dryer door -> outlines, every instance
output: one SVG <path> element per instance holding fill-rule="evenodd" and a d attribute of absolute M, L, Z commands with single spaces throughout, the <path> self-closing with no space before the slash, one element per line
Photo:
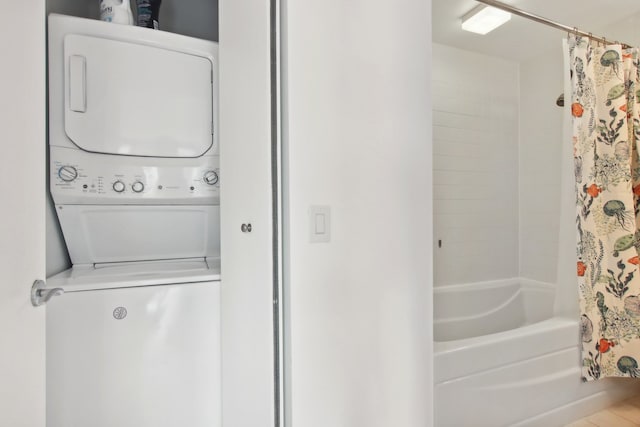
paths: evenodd
<path fill-rule="evenodd" d="M 213 77 L 214 65 L 209 58 L 177 51 L 128 42 L 74 34 L 68 34 L 64 39 L 65 75 L 65 130 L 67 135 L 79 148 L 91 152 L 125 155 L 163 157 L 198 157 L 207 152 L 213 145 L 214 94 L 213 87 Z"/>

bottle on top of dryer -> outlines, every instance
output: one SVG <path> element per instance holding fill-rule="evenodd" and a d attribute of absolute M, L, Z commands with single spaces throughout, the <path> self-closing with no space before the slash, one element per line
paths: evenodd
<path fill-rule="evenodd" d="M 161 0 L 136 0 L 137 10 L 137 25 L 143 27 L 156 29 L 159 29 L 159 11 L 161 3 Z"/>
<path fill-rule="evenodd" d="M 100 17 L 102 21 L 128 25 L 133 25 L 134 23 L 133 14 L 130 5 L 130 0 L 100 0 Z"/>

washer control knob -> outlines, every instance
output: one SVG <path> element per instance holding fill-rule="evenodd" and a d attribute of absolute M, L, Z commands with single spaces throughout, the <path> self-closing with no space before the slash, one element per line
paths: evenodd
<path fill-rule="evenodd" d="M 59 168 L 58 173 L 59 178 L 66 182 L 70 182 L 74 181 L 78 176 L 78 173 L 76 168 L 72 166 L 66 165 Z"/>
<path fill-rule="evenodd" d="M 132 184 L 132 190 L 137 193 L 139 193 L 143 191 L 144 189 L 144 185 L 141 181 L 137 181 Z"/>
<path fill-rule="evenodd" d="M 210 185 L 214 185 L 218 183 L 219 179 L 218 175 L 215 171 L 211 170 L 206 172 L 203 176 L 203 179 L 206 184 Z"/>
<path fill-rule="evenodd" d="M 117 180 L 119 181 L 114 182 L 113 185 L 113 190 L 119 193 L 122 193 L 125 189 L 125 184 L 121 181 Z"/>

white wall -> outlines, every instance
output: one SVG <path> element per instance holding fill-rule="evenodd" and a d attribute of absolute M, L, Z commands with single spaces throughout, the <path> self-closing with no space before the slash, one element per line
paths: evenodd
<path fill-rule="evenodd" d="M 352 1 L 330 0 L 322 2 L 286 1 L 284 5 L 284 138 L 286 263 L 285 268 L 285 290 L 287 298 L 286 375 L 287 382 L 288 426 L 332 427 L 423 427 L 432 425 L 432 223 L 430 49 L 430 0 L 358 0 Z M 309 206 L 326 205 L 331 207 L 331 243 L 309 243 Z"/>
<path fill-rule="evenodd" d="M 549 283 L 556 283 L 561 191 L 560 193 L 561 177 L 562 149 L 563 143 L 571 143 L 563 140 L 563 109 L 557 106 L 555 102 L 564 89 L 562 46 L 560 38 L 556 46 L 542 57 L 534 58 L 521 64 L 520 69 L 521 88 L 520 95 L 520 184 L 519 188 L 520 198 L 520 276 Z"/>
<path fill-rule="evenodd" d="M 0 69 L 0 126 L 2 130 L 3 166 L 0 170 L 0 194 L 2 198 L 2 209 L 0 213 L 0 269 L 2 273 L 0 283 L 0 425 L 15 427 L 45 427 L 45 308 L 32 308 L 29 298 L 33 280 L 45 278 L 45 178 L 43 166 L 45 162 L 45 33 L 44 29 L 45 9 L 44 1 L 34 0 L 3 2 L 0 17 L 0 49 L 3 65 Z"/>
<path fill-rule="evenodd" d="M 518 275 L 518 147 L 519 66 L 515 62 L 462 50 L 434 43 L 433 59 L 434 211 L 435 286 L 514 277 Z M 442 240 L 442 247 L 438 248 L 438 240 Z"/>

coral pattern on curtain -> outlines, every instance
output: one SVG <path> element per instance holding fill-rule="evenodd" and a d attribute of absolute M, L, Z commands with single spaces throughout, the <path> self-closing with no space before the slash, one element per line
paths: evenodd
<path fill-rule="evenodd" d="M 638 81 L 639 58 L 638 49 L 624 49 L 619 45 L 598 46 L 586 38 L 572 36 L 569 41 L 572 94 L 573 137 L 577 203 L 577 271 L 579 287 L 581 316 L 582 368 L 584 382 L 604 377 L 640 377 L 640 272 L 638 267 L 640 178 L 636 141 L 640 135 L 640 85 Z"/>

